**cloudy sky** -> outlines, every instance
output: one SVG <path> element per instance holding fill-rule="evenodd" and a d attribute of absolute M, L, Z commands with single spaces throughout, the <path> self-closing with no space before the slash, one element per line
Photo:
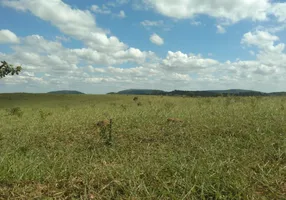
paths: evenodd
<path fill-rule="evenodd" d="M 0 0 L 0 59 L 16 65 L 20 64 L 24 68 L 20 76 L 8 76 L 0 80 L 0 92 L 47 92 L 52 90 L 67 89 L 77 90 L 87 93 L 100 94 L 132 88 L 161 89 L 169 91 L 176 89 L 181 90 L 246 89 L 252 89 L 266 92 L 277 91 L 286 91 L 286 0 L 146 0 L 12 0 Z"/>

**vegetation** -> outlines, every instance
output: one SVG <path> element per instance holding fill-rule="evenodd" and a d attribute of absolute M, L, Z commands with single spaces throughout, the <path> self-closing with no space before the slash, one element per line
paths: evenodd
<path fill-rule="evenodd" d="M 285 199 L 286 193 L 286 97 L 228 97 L 206 98 L 190 98 L 159 96 L 139 96 L 140 107 L 131 95 L 66 95 L 44 94 L 0 94 L 0 199 L 144 199 Z M 106 141 L 106 134 L 111 134 L 112 128 L 112 136 L 108 137 L 110 141 Z M 112 127 L 106 120 L 112 119 Z M 105 133 L 101 127 L 107 127 Z"/>
<path fill-rule="evenodd" d="M 224 90 L 216 90 L 196 91 L 188 91 L 176 90 L 168 92 L 160 90 L 138 89 L 129 89 L 131 90 L 126 90 L 120 91 L 117 93 L 108 93 L 111 94 L 118 94 L 147 95 L 154 95 L 175 96 L 179 96 L 200 97 L 211 97 L 232 96 L 286 96 L 286 92 L 281 92 L 265 93 L 257 91 L 247 90 L 236 89 Z"/>
<path fill-rule="evenodd" d="M 160 90 L 143 89 L 130 89 L 128 90 L 123 90 L 118 92 L 117 94 L 125 94 L 140 95 L 155 95 L 164 93 L 164 91 Z"/>
<path fill-rule="evenodd" d="M 17 76 L 22 69 L 21 66 L 17 66 L 15 69 L 12 64 L 9 64 L 5 61 L 1 61 L 0 68 L 0 78 L 3 78 L 8 75 L 12 75 L 17 74 Z"/>

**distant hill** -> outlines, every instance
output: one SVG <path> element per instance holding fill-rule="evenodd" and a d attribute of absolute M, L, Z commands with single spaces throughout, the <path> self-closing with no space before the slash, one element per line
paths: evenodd
<path fill-rule="evenodd" d="M 83 93 L 78 91 L 70 90 L 58 90 L 60 91 L 55 91 L 47 92 L 50 94 L 85 94 Z"/>
<path fill-rule="evenodd" d="M 208 92 L 218 93 L 231 94 L 237 94 L 242 93 L 253 92 L 257 93 L 255 92 L 261 93 L 258 91 L 249 90 L 237 89 L 231 89 L 227 90 L 205 90 Z"/>
<path fill-rule="evenodd" d="M 117 93 L 115 94 L 127 94 L 142 95 L 154 95 L 164 93 L 164 91 L 160 90 L 144 89 L 127 89 L 129 90 L 124 90 Z"/>
<path fill-rule="evenodd" d="M 286 92 L 280 92 L 266 93 L 258 91 L 248 90 L 239 89 L 221 90 L 214 90 L 194 91 L 189 91 L 177 90 L 171 91 L 169 92 L 160 90 L 142 89 L 130 89 L 128 90 L 123 90 L 116 93 L 108 93 L 111 94 L 119 94 L 140 95 L 157 95 L 176 96 L 180 96 L 201 97 L 208 97 L 229 96 L 286 96 Z"/>

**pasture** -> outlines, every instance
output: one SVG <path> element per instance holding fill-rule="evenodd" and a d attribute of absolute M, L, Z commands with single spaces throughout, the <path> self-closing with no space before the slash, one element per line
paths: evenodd
<path fill-rule="evenodd" d="M 286 199 L 286 97 L 236 97 L 194 98 L 150 96 L 140 96 L 135 100 L 133 95 L 63 95 L 41 94 L 0 94 L 0 199 L 135 199 L 282 199 Z M 112 117 L 111 138 L 107 137 L 110 128 L 103 129 L 96 124 L 102 120 L 108 120 Z M 166 120 L 173 117 L 180 120 Z"/>

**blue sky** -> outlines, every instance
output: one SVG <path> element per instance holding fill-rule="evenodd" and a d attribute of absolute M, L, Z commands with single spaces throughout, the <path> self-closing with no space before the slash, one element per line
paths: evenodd
<path fill-rule="evenodd" d="M 273 91 L 286 91 L 286 56 L 285 51 L 286 31 L 286 1 L 252 0 L 235 0 L 231 2 L 223 0 L 212 1 L 188 0 L 167 1 L 163 0 L 102 0 L 96 1 L 62 0 L 0 0 L 0 58 L 16 65 L 21 64 L 24 70 L 18 77 L 8 76 L 0 80 L 0 92 L 44 92 L 61 89 L 75 89 L 88 93 L 103 93 L 132 88 L 164 89 L 169 91 L 174 89 L 193 90 L 228 89 L 232 88 L 251 89 L 268 92 Z"/>

